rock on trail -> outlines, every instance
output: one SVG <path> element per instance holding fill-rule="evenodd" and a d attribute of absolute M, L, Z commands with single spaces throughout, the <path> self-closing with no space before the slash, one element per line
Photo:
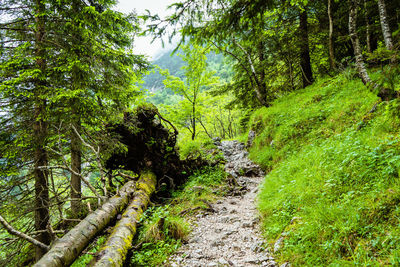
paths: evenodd
<path fill-rule="evenodd" d="M 248 159 L 244 144 L 234 141 L 214 142 L 224 154 L 227 161 L 224 169 L 235 178 L 239 186 L 243 189 L 238 196 L 229 196 L 217 201 L 213 206 L 215 212 L 199 214 L 193 226 L 194 229 L 191 234 L 189 241 L 180 248 L 178 252 L 167 261 L 166 266 L 197 266 L 201 267 L 208 266 L 278 266 L 271 255 L 268 249 L 264 250 L 264 241 L 261 237 L 258 227 L 259 219 L 255 204 L 258 186 L 263 179 L 264 174 L 260 168 Z"/>

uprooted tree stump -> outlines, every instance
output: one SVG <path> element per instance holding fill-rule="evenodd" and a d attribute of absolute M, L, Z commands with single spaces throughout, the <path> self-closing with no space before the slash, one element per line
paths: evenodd
<path fill-rule="evenodd" d="M 189 174 L 198 167 L 207 163 L 201 159 L 193 159 L 181 160 L 175 146 L 178 132 L 174 126 L 160 115 L 156 107 L 152 105 L 139 106 L 134 112 L 126 112 L 122 123 L 113 124 L 109 126 L 109 131 L 119 136 L 119 141 L 126 146 L 127 151 L 114 153 L 106 162 L 107 169 L 118 169 L 120 168 L 138 173 L 144 169 L 152 169 L 158 178 L 158 184 L 164 183 L 172 187 L 183 183 Z M 162 125 L 162 121 L 166 122 L 171 125 L 174 131 L 170 131 Z"/>

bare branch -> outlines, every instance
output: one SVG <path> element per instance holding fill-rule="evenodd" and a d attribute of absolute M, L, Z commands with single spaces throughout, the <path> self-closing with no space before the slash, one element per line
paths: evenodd
<path fill-rule="evenodd" d="M 36 246 L 40 247 L 44 249 L 49 250 L 49 246 L 23 233 L 16 230 L 0 215 L 0 222 L 7 231 L 10 234 L 16 236 L 25 240 L 31 243 Z"/>

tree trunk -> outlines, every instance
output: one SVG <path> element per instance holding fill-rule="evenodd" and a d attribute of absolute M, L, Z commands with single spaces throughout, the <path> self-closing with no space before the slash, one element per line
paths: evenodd
<path fill-rule="evenodd" d="M 82 146 L 81 138 L 77 135 L 81 133 L 81 115 L 79 111 L 79 102 L 78 98 L 73 98 L 71 101 L 72 125 L 75 129 L 71 129 L 70 137 L 71 139 L 71 168 L 73 171 L 71 174 L 70 186 L 71 206 L 71 210 L 73 218 L 77 218 L 81 212 L 81 184 Z M 72 76 L 71 89 L 75 91 L 79 90 L 81 86 L 82 76 L 78 67 L 74 64 L 72 71 Z M 82 53 L 79 47 L 83 41 L 81 34 L 78 29 L 72 34 L 77 43 L 74 45 L 78 46 L 73 49 L 73 55 L 80 59 Z M 79 14 L 82 8 L 81 1 L 73 0 L 72 3 L 72 9 L 74 13 Z"/>
<path fill-rule="evenodd" d="M 357 18 L 357 9 L 358 1 L 356 0 L 351 0 L 350 2 L 349 23 L 349 30 L 350 36 L 353 46 L 356 62 L 357 69 L 363 83 L 366 85 L 372 82 L 367 72 L 363 58 L 361 49 L 357 32 L 356 20 Z"/>
<path fill-rule="evenodd" d="M 312 70 L 311 66 L 309 48 L 308 30 L 307 19 L 307 11 L 305 10 L 300 13 L 300 23 L 299 27 L 300 33 L 300 55 L 301 53 L 300 65 L 302 73 L 303 83 L 303 88 L 304 88 L 312 84 L 313 82 Z"/>
<path fill-rule="evenodd" d="M 367 51 L 368 53 L 372 53 L 371 36 L 371 26 L 369 21 L 368 12 L 367 0 L 364 0 L 364 16 L 366 28 L 366 39 Z"/>
<path fill-rule="evenodd" d="M 196 104 L 196 100 L 195 98 L 192 104 L 192 135 L 191 139 L 194 140 L 196 135 L 196 108 L 195 110 Z"/>
<path fill-rule="evenodd" d="M 333 35 L 333 26 L 332 7 L 332 0 L 328 0 L 328 10 L 329 28 L 329 58 L 331 70 L 336 68 L 334 52 Z"/>
<path fill-rule="evenodd" d="M 110 199 L 99 208 L 89 215 L 65 235 L 61 238 L 57 240 L 51 248 L 34 266 L 38 267 L 69 266 L 96 235 L 98 233 L 104 229 L 128 204 L 136 188 L 134 181 L 130 181 L 123 186 L 118 194 Z"/>
<path fill-rule="evenodd" d="M 157 180 L 155 174 L 150 171 L 145 171 L 141 173 L 140 178 L 137 184 L 137 190 L 134 195 L 134 198 L 123 214 L 121 220 L 119 220 L 109 237 L 99 252 L 94 264 L 90 266 L 122 266 L 125 260 L 127 254 L 132 245 L 132 241 L 136 232 L 136 225 L 146 208 L 150 200 L 150 196 L 155 190 Z"/>
<path fill-rule="evenodd" d="M 71 173 L 70 189 L 71 201 L 71 210 L 74 218 L 78 217 L 81 211 L 81 176 L 80 178 L 81 170 L 81 155 L 82 143 L 79 137 L 72 128 L 71 131 L 71 168 L 74 172 Z M 73 124 L 75 128 L 78 132 L 81 132 L 81 125 L 79 117 L 74 120 Z"/>
<path fill-rule="evenodd" d="M 47 230 L 47 226 L 50 224 L 49 205 L 48 172 L 46 168 L 48 164 L 48 155 L 46 149 L 46 141 L 48 133 L 48 125 L 46 119 L 46 109 L 47 101 L 43 98 L 46 88 L 45 74 L 46 70 L 44 39 L 45 33 L 45 16 L 44 18 L 45 7 L 41 0 L 35 0 L 35 21 L 36 25 L 35 38 L 35 46 L 36 64 L 41 73 L 39 77 L 35 79 L 34 83 L 35 89 L 34 120 L 33 125 L 34 167 L 35 189 L 35 230 L 41 233 L 35 238 L 40 242 L 46 245 L 50 244 L 51 237 Z M 42 257 L 46 252 L 45 248 L 36 246 L 35 251 L 35 256 L 36 260 Z"/>
<path fill-rule="evenodd" d="M 378 4 L 380 19 L 382 31 L 385 43 L 386 48 L 389 50 L 393 50 L 393 46 L 392 35 L 389 26 L 387 16 L 385 1 L 383 0 L 378 0 Z"/>
<path fill-rule="evenodd" d="M 265 101 L 267 100 L 267 92 L 266 79 L 266 75 L 264 67 L 265 55 L 265 48 L 263 40 L 258 42 L 258 48 L 257 46 L 258 53 L 259 63 L 261 66 L 259 69 L 259 75 L 260 91 L 264 102 Z"/>

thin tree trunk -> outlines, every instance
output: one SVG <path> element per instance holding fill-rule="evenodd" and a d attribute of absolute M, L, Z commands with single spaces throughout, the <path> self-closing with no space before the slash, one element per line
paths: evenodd
<path fill-rule="evenodd" d="M 210 135 L 202 121 L 200 117 L 199 120 L 200 125 L 203 127 L 203 128 L 208 137 L 211 139 L 213 138 L 212 135 Z"/>
<path fill-rule="evenodd" d="M 265 60 L 265 52 L 264 43 L 263 41 L 259 41 L 258 44 L 258 51 L 259 63 L 261 66 L 258 72 L 259 72 L 260 87 L 260 91 L 263 96 L 263 100 L 266 101 L 267 97 L 267 93 L 266 78 L 265 70 L 263 65 Z"/>
<path fill-rule="evenodd" d="M 389 50 L 393 50 L 393 45 L 392 36 L 389 25 L 387 15 L 385 1 L 383 0 L 378 0 L 378 4 L 380 19 L 382 31 L 385 43 L 386 48 Z"/>
<path fill-rule="evenodd" d="M 194 100 L 192 104 L 192 140 L 194 140 L 196 135 L 196 114 L 195 111 L 196 113 L 195 105 L 196 107 L 195 101 L 197 100 Z"/>
<path fill-rule="evenodd" d="M 33 125 L 34 159 L 35 194 L 35 230 L 39 232 L 37 240 L 46 245 L 50 245 L 51 237 L 46 227 L 50 224 L 49 205 L 48 170 L 42 167 L 48 167 L 48 156 L 46 148 L 45 150 L 48 131 L 48 125 L 46 119 L 46 109 L 47 101 L 43 98 L 45 87 L 45 80 L 44 76 L 46 71 L 44 40 L 45 30 L 45 16 L 44 18 L 45 7 L 41 0 L 35 0 L 35 21 L 36 25 L 35 38 L 35 46 L 36 64 L 41 73 L 41 77 L 35 78 L 35 96 L 34 119 Z M 35 246 L 35 256 L 36 260 L 40 259 L 46 252 L 46 248 Z"/>
<path fill-rule="evenodd" d="M 299 27 L 300 33 L 300 57 L 301 57 L 300 61 L 300 65 L 302 73 L 303 83 L 303 88 L 307 87 L 313 83 L 313 79 L 311 63 L 309 49 L 308 27 L 307 18 L 307 11 L 305 10 L 300 13 L 300 23 Z"/>
<path fill-rule="evenodd" d="M 122 212 L 129 202 L 135 192 L 136 184 L 134 181 L 130 181 L 122 187 L 118 194 L 111 198 L 98 209 L 88 215 L 88 216 L 61 238 L 56 241 L 51 248 L 34 266 L 39 267 L 69 266 L 80 254 L 82 251 L 96 235 L 104 229 L 117 215 Z"/>
<path fill-rule="evenodd" d="M 243 52 L 247 58 L 248 62 L 249 63 L 251 72 L 250 73 L 254 80 L 255 84 L 254 88 L 256 96 L 261 105 L 268 107 L 269 106 L 265 99 L 265 96 L 262 91 L 262 85 L 260 81 L 256 71 L 255 66 L 252 59 L 250 54 L 234 39 L 233 40 L 233 41 Z"/>
<path fill-rule="evenodd" d="M 357 69 L 363 83 L 366 85 L 372 82 L 372 81 L 369 76 L 364 62 L 357 32 L 356 20 L 357 18 L 357 11 L 358 1 L 356 0 L 351 0 L 350 2 L 349 23 L 349 30 L 350 36 L 353 46 L 356 62 Z"/>
<path fill-rule="evenodd" d="M 136 231 L 136 226 L 147 206 L 150 201 L 150 196 L 155 190 L 157 180 L 155 174 L 150 171 L 145 171 L 141 173 L 138 184 L 137 190 L 131 203 L 122 215 L 122 219 L 117 223 L 112 232 L 103 246 L 97 254 L 95 262 L 92 266 L 123 266 L 128 251 L 132 246 L 132 241 Z"/>
<path fill-rule="evenodd" d="M 79 137 L 72 128 L 71 130 L 71 168 L 73 171 L 71 174 L 70 188 L 71 204 L 71 209 L 72 213 L 75 218 L 80 215 L 81 209 L 81 162 L 81 157 L 82 143 Z M 81 125 L 79 117 L 73 122 L 75 128 L 79 133 L 81 130 Z"/>
<path fill-rule="evenodd" d="M 333 30 L 334 24 L 333 26 L 332 8 L 332 0 L 328 0 L 328 10 L 329 28 L 329 58 L 331 70 L 336 68 L 334 51 L 333 36 Z"/>
<path fill-rule="evenodd" d="M 79 102 L 77 98 L 73 98 L 71 102 L 72 112 L 72 124 L 73 126 L 70 133 L 71 137 L 71 168 L 73 171 L 71 174 L 70 186 L 71 206 L 71 211 L 74 218 L 78 217 L 81 211 L 81 184 L 82 147 L 82 143 L 81 139 L 79 135 L 77 135 L 81 133 L 81 121 L 79 109 Z M 71 86 L 73 91 L 79 90 L 81 80 L 79 67 L 73 65 L 72 76 L 72 81 Z M 73 0 L 72 3 L 72 9 L 74 13 L 78 14 L 81 9 L 81 1 Z M 74 31 L 73 36 L 77 41 L 78 45 L 83 41 L 78 29 Z M 78 58 L 80 57 L 82 52 L 78 49 L 75 48 L 73 54 Z"/>
<path fill-rule="evenodd" d="M 366 28 L 366 39 L 367 51 L 368 53 L 372 53 L 371 36 L 371 26 L 369 21 L 368 12 L 367 0 L 364 0 L 364 7 L 365 11 L 364 12 L 364 16 Z"/>

